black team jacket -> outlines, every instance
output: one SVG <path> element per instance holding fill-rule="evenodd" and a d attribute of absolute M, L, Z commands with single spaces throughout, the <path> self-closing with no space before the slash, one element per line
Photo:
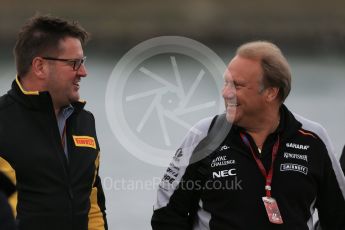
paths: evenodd
<path fill-rule="evenodd" d="M 68 153 L 68 161 L 63 149 L 51 98 L 48 92 L 25 91 L 17 78 L 12 84 L 11 90 L 0 99 L 0 170 L 5 172 L 16 184 L 18 192 L 17 196 L 16 215 L 19 230 L 84 230 L 88 229 L 99 230 L 107 229 L 107 224 L 105 210 L 105 199 L 99 175 L 99 159 L 100 151 L 95 128 L 95 120 L 91 113 L 83 109 L 85 103 L 81 102 L 72 103 L 75 112 L 66 120 L 66 133 Z"/>
<path fill-rule="evenodd" d="M 240 133 L 246 133 L 241 127 L 233 125 L 222 144 L 206 157 L 198 161 L 192 161 L 194 151 L 207 135 L 215 119 L 210 118 L 200 121 L 187 135 L 165 174 L 159 187 L 152 220 L 153 230 L 286 230 L 313 230 L 313 210 L 318 209 L 319 219 L 322 230 L 345 230 L 345 180 L 338 161 L 334 158 L 332 148 L 325 130 L 318 124 L 291 113 L 283 104 L 280 111 L 281 117 L 279 126 L 275 132 L 268 136 L 260 155 L 252 138 L 248 135 L 249 142 L 253 150 L 259 156 L 267 172 L 271 165 L 272 148 L 279 135 L 280 143 L 277 156 L 274 165 L 274 171 L 272 181 L 272 197 L 276 198 L 284 224 L 274 224 L 269 221 L 262 199 L 265 195 L 265 179 L 259 169 L 250 149 L 240 137 Z"/>

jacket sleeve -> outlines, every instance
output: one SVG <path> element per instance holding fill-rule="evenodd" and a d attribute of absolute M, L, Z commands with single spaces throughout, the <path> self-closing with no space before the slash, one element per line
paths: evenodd
<path fill-rule="evenodd" d="M 0 225 L 0 229 L 12 230 L 16 230 L 14 218 L 11 208 L 8 203 L 6 194 L 1 190 L 0 191 L 0 220 L 1 218 Z"/>
<path fill-rule="evenodd" d="M 345 145 L 342 151 L 340 161 L 341 167 L 344 173 L 345 173 Z"/>
<path fill-rule="evenodd" d="M 192 229 L 193 224 L 199 201 L 199 191 L 203 185 L 198 173 L 199 162 L 191 162 L 192 154 L 195 148 L 198 144 L 207 134 L 212 118 L 208 118 L 201 121 L 190 130 L 184 140 L 182 145 L 177 151 L 163 177 L 159 185 L 156 202 L 154 206 L 154 212 L 151 220 L 152 230 L 188 230 Z"/>
<path fill-rule="evenodd" d="M 345 179 L 338 160 L 335 157 L 332 145 L 326 131 L 322 128 L 321 132 L 317 133 L 322 140 L 325 145 L 324 150 L 325 154 L 322 160 L 322 175 L 320 180 L 319 191 L 316 203 L 316 205 L 318 212 L 321 230 L 328 230 L 345 229 Z"/>
<path fill-rule="evenodd" d="M 344 198 L 345 180 L 342 171 L 338 162 L 334 158 L 334 162 L 330 159 L 325 159 L 323 169 L 323 178 L 321 179 L 320 190 L 319 195 L 317 201 L 317 206 L 319 217 L 321 229 L 326 230 L 345 229 L 345 202 Z"/>
<path fill-rule="evenodd" d="M 11 183 L 6 183 L 6 187 L 2 188 L 7 190 L 5 192 L 8 197 L 8 201 L 12 209 L 12 211 L 15 218 L 17 214 L 16 210 L 17 206 L 17 192 L 15 187 L 16 183 L 16 173 L 14 169 L 11 165 L 10 163 L 0 156 L 0 173 L 3 173 L 6 177 L 6 181 L 10 180 Z M 3 181 L 5 180 L 3 176 Z"/>
<path fill-rule="evenodd" d="M 106 210 L 105 203 L 105 197 L 102 186 L 100 177 L 99 176 L 99 153 L 97 158 L 95 162 L 95 176 L 90 196 L 90 208 L 88 216 L 89 221 L 88 225 L 88 229 L 91 230 L 106 230 L 108 229 L 107 224 L 107 222 L 105 210 Z"/>
<path fill-rule="evenodd" d="M 2 190 L 7 197 L 11 196 L 15 191 L 15 187 L 13 183 L 11 181 L 6 175 L 1 172 L 1 168 L 0 170 L 0 190 Z"/>

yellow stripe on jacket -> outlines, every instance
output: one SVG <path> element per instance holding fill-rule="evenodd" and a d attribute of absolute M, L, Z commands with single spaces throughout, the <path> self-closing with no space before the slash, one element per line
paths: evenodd
<path fill-rule="evenodd" d="M 0 171 L 2 172 L 11 180 L 13 184 L 16 184 L 16 175 L 15 171 L 9 163 L 9 162 L 4 159 L 5 158 L 0 157 Z M 17 192 L 14 193 L 14 194 L 9 197 L 9 202 L 13 212 L 13 213 L 16 218 L 17 196 Z"/>
<path fill-rule="evenodd" d="M 97 195 L 98 191 L 97 187 L 92 187 L 90 198 L 90 204 L 91 204 L 88 216 L 89 220 L 88 225 L 88 230 L 103 230 L 105 229 L 104 224 L 103 214 L 98 204 L 98 200 Z M 99 158 L 100 154 L 98 152 L 98 155 L 95 161 L 95 172 L 93 181 L 92 185 L 94 185 L 96 179 L 99 166 Z"/>

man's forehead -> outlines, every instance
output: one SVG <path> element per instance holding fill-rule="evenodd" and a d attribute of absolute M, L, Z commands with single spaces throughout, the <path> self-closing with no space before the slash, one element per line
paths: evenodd
<path fill-rule="evenodd" d="M 74 53 L 78 53 L 82 58 L 83 54 L 83 48 L 79 39 L 74 37 L 67 36 L 62 39 L 60 39 L 59 43 L 59 47 L 58 47 L 60 54 L 62 53 L 69 52 Z"/>
<path fill-rule="evenodd" d="M 262 76 L 262 69 L 260 60 L 243 57 L 239 56 L 235 56 L 230 62 L 227 67 L 226 73 L 231 75 L 233 79 L 250 78 L 251 78 L 255 76 Z"/>

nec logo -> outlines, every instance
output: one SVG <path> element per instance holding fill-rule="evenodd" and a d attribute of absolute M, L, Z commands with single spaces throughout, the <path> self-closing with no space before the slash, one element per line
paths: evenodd
<path fill-rule="evenodd" d="M 230 176 L 234 176 L 238 175 L 236 173 L 236 169 L 234 168 L 232 169 L 219 171 L 217 172 L 213 172 L 213 179 L 218 178 L 226 177 Z"/>
<path fill-rule="evenodd" d="M 307 145 L 304 145 L 292 143 L 286 143 L 286 147 L 297 149 L 305 150 L 309 150 L 307 149 L 311 146 Z"/>

